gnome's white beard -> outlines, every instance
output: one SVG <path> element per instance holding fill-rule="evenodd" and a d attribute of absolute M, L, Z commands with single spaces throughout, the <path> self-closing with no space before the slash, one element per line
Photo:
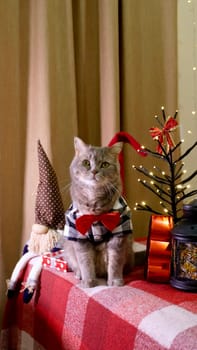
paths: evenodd
<path fill-rule="evenodd" d="M 30 239 L 28 243 L 28 251 L 39 255 L 50 251 L 55 247 L 59 240 L 60 241 L 62 237 L 62 236 L 60 232 L 52 229 L 49 229 L 47 233 L 41 233 L 43 234 L 36 233 L 32 231 L 30 237 Z"/>

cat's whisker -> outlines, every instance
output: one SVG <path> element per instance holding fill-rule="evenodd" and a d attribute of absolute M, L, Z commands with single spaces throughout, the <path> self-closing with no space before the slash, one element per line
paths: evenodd
<path fill-rule="evenodd" d="M 120 195 L 121 195 L 121 193 L 119 189 L 120 188 L 117 188 L 114 184 L 110 183 L 111 184 L 106 184 L 106 187 L 105 187 L 107 191 L 109 194 L 110 195 L 114 195 L 116 193 Z"/>
<path fill-rule="evenodd" d="M 70 182 L 69 184 L 68 184 L 61 188 L 61 193 L 68 192 L 70 190 L 71 184 Z"/>

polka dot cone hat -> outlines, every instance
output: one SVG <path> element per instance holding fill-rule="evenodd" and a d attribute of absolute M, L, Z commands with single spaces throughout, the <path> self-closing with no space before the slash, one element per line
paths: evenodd
<path fill-rule="evenodd" d="M 42 146 L 39 140 L 38 143 L 38 154 L 39 176 L 39 183 L 37 189 L 36 201 L 35 208 L 35 219 L 37 224 L 41 224 L 53 229 L 64 229 L 65 221 L 64 207 L 59 189 L 57 178 L 56 174 Z"/>

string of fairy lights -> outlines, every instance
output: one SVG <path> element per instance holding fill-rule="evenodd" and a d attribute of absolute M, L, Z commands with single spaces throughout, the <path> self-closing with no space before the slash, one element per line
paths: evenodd
<path fill-rule="evenodd" d="M 163 118 L 156 116 L 154 117 L 158 123 L 159 127 L 150 128 L 149 131 L 153 139 L 157 144 L 156 151 L 152 151 L 152 150 L 142 146 L 149 155 L 160 160 L 162 162 L 160 167 L 156 165 L 153 165 L 153 171 L 148 169 L 142 165 L 138 166 L 133 165 L 132 168 L 139 173 L 143 175 L 143 179 L 138 178 L 138 182 L 144 187 L 150 191 L 159 199 L 160 209 L 155 209 L 145 201 L 136 204 L 134 210 L 146 211 L 158 215 L 171 215 L 175 224 L 182 216 L 182 211 L 180 207 L 180 203 L 197 194 L 197 189 L 190 189 L 190 181 L 197 176 L 197 170 L 194 170 L 191 174 L 187 174 L 187 172 L 184 168 L 184 164 L 183 160 L 197 147 L 197 141 L 193 143 L 193 145 L 186 149 L 184 153 L 180 155 L 180 152 L 176 152 L 181 146 L 184 140 L 182 140 L 175 144 L 171 135 L 172 132 L 177 128 L 178 124 L 176 120 L 178 111 L 176 111 L 173 117 L 166 117 L 164 107 L 161 108 Z M 162 164 L 167 164 L 167 171 L 162 170 Z"/>
<path fill-rule="evenodd" d="M 187 66 L 181 66 L 179 73 L 181 76 L 181 83 L 183 88 L 182 93 L 181 107 L 183 115 L 181 119 L 182 124 L 178 126 L 182 139 L 176 144 L 171 147 L 163 142 L 165 138 L 165 126 L 167 119 L 165 113 L 164 107 L 161 107 L 162 117 L 155 116 L 155 119 L 161 132 L 164 136 L 162 140 L 155 137 L 154 140 L 161 146 L 162 152 L 154 151 L 148 149 L 144 147 L 148 154 L 164 162 L 163 164 L 168 164 L 167 171 L 163 171 L 162 166 L 153 165 L 151 171 L 142 165 L 138 166 L 133 165 L 132 168 L 143 176 L 143 178 L 138 178 L 138 182 L 148 190 L 152 192 L 158 199 L 159 206 L 155 209 L 144 200 L 134 206 L 135 210 L 147 211 L 153 214 L 164 215 L 171 215 L 176 223 L 182 215 L 180 207 L 180 203 L 197 194 L 195 183 L 197 175 L 197 170 L 192 170 L 194 164 L 191 160 L 194 155 L 193 150 L 197 147 L 196 134 L 197 102 L 197 10 L 197 0 L 179 0 L 178 5 L 181 5 L 182 16 L 182 20 L 186 15 L 188 20 L 181 24 L 185 35 L 183 41 L 180 40 L 181 49 L 181 53 L 186 54 L 187 59 L 184 64 L 187 62 Z M 186 170 L 184 167 L 188 165 L 190 159 L 190 169 Z M 186 85 L 188 89 L 188 95 L 184 91 Z M 176 150 L 179 151 L 180 156 L 176 157 Z M 178 111 L 176 111 L 173 118 L 176 119 Z M 182 136 L 181 132 L 185 130 Z M 187 158 L 188 154 L 192 156 Z M 171 133 L 173 129 L 168 132 Z M 185 52 L 185 46 L 187 49 Z"/>

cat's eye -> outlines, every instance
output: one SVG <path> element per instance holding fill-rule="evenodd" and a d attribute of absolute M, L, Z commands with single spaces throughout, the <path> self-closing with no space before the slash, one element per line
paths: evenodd
<path fill-rule="evenodd" d="M 110 164 L 110 163 L 105 161 L 105 163 L 104 161 L 101 165 L 101 168 L 108 168 Z"/>
<path fill-rule="evenodd" d="M 90 161 L 87 159 L 85 159 L 82 161 L 82 165 L 87 169 L 91 168 L 90 167 Z"/>

